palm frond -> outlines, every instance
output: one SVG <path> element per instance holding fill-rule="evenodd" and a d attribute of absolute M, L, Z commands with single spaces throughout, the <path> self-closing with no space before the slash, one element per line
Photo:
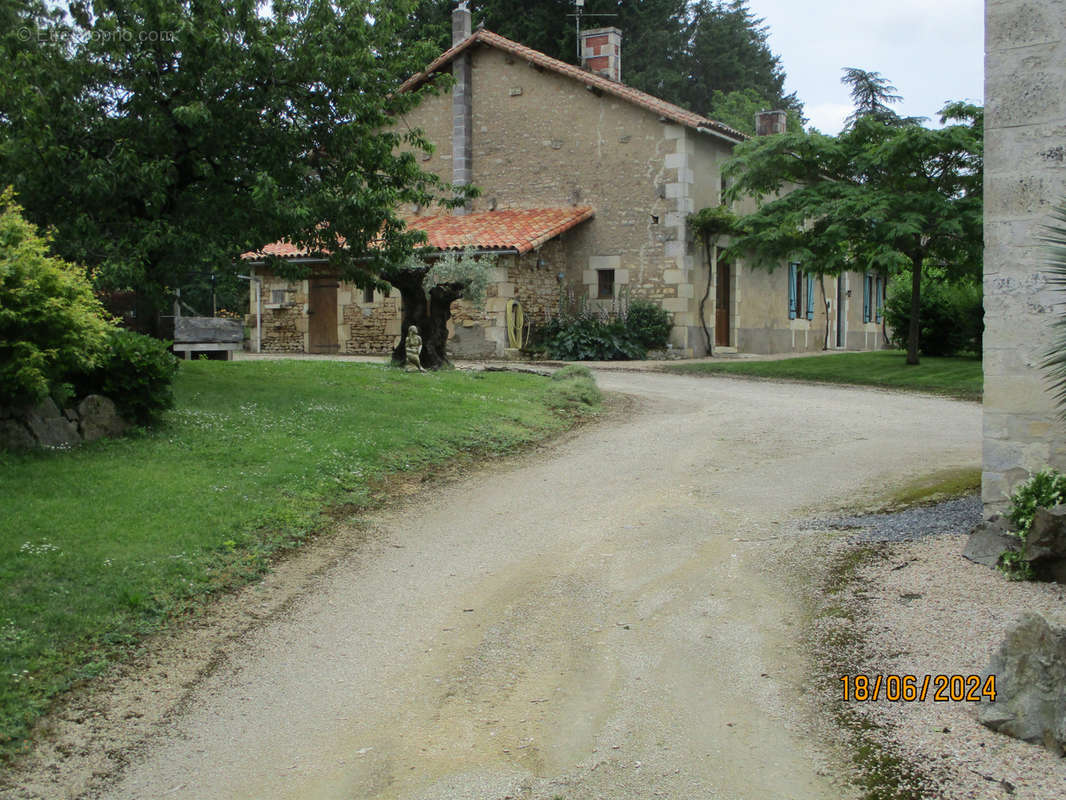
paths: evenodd
<path fill-rule="evenodd" d="M 1066 199 L 1051 212 L 1053 223 L 1044 227 L 1044 235 L 1040 239 L 1047 244 L 1047 274 L 1049 283 L 1066 289 Z M 1051 388 L 1060 416 L 1066 419 L 1066 316 L 1055 321 L 1055 339 L 1052 349 L 1046 353 L 1042 366 L 1052 381 Z"/>

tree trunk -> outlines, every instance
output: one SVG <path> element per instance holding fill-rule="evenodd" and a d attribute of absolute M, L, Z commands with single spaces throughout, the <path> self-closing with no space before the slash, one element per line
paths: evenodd
<path fill-rule="evenodd" d="M 824 274 L 819 274 L 819 281 L 823 297 L 823 302 L 826 314 L 826 321 L 823 345 L 823 351 L 829 351 L 830 331 L 830 301 L 826 292 L 824 280 Z"/>
<path fill-rule="evenodd" d="M 707 354 L 712 357 L 714 353 L 714 343 L 708 328 L 705 316 L 705 305 L 711 290 L 717 258 L 717 253 L 716 248 L 713 259 L 709 238 L 703 237 L 704 250 L 708 268 L 708 275 L 705 293 L 701 299 L 699 305 L 699 316 L 701 324 L 707 343 Z"/>
<path fill-rule="evenodd" d="M 923 259 L 921 255 L 911 255 L 912 267 L 911 307 L 909 325 L 906 363 L 910 365 L 919 365 L 919 357 L 920 313 L 922 268 Z"/>
<path fill-rule="evenodd" d="M 392 357 L 393 363 L 406 364 L 406 335 L 411 324 L 416 326 L 423 341 L 420 359 L 422 366 L 427 369 L 437 369 L 449 363 L 446 354 L 446 344 L 448 336 L 447 324 L 451 316 L 450 307 L 453 301 L 462 296 L 463 287 L 455 284 L 446 284 L 433 287 L 428 295 L 423 287 L 425 270 L 405 270 L 387 277 L 390 283 L 400 291 L 402 303 L 402 321 L 400 342 L 393 350 Z"/>

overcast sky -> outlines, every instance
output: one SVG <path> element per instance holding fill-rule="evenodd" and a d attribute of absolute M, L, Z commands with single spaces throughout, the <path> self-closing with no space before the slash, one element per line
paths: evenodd
<path fill-rule="evenodd" d="M 946 102 L 958 99 L 983 104 L 983 0 L 749 0 L 748 7 L 769 26 L 769 46 L 780 58 L 787 74 L 786 91 L 796 91 L 812 124 L 824 133 L 837 134 L 852 108 L 848 90 L 839 81 L 842 67 L 856 67 L 882 73 L 905 99 L 894 108 L 903 116 L 926 116 L 933 119 Z"/>

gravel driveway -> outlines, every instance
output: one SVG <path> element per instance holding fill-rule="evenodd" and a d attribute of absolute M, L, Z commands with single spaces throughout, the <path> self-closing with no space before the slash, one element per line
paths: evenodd
<path fill-rule="evenodd" d="M 531 456 L 490 468 L 452 486 L 432 505 L 415 502 L 372 518 L 367 543 L 320 575 L 316 589 L 233 645 L 111 787 L 100 795 L 109 798 L 409 798 L 442 800 L 634 798 L 840 798 L 832 759 L 808 736 L 797 698 L 807 669 L 798 646 L 802 609 L 788 585 L 764 567 L 778 557 L 781 536 L 800 536 L 797 520 L 863 506 L 894 484 L 941 468 L 977 466 L 980 456 L 980 407 L 976 404 L 875 390 L 602 371 L 600 387 L 633 397 L 633 412 L 593 425 Z"/>

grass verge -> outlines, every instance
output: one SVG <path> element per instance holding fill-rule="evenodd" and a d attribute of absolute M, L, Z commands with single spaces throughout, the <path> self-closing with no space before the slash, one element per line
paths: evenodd
<path fill-rule="evenodd" d="M 504 454 L 569 427 L 574 419 L 599 405 L 595 385 L 587 378 L 555 382 L 524 374 L 448 372 L 409 374 L 386 366 L 310 361 L 202 362 L 183 363 L 175 387 L 176 407 L 158 428 L 119 440 L 102 441 L 71 451 L 0 455 L 0 756 L 6 759 L 27 747 L 30 727 L 60 692 L 101 672 L 144 636 L 218 591 L 237 587 L 262 575 L 278 552 L 295 546 L 334 523 L 328 508 L 364 509 L 389 475 L 444 466 L 460 457 Z"/>
<path fill-rule="evenodd" d="M 967 357 L 943 358 L 922 357 L 918 366 L 907 365 L 903 351 L 878 351 L 865 353 L 842 353 L 767 361 L 726 361 L 668 365 L 666 371 L 684 374 L 720 374 L 781 380 L 793 380 L 858 385 L 926 392 L 966 400 L 981 400 L 983 388 L 982 363 L 980 359 Z"/>

